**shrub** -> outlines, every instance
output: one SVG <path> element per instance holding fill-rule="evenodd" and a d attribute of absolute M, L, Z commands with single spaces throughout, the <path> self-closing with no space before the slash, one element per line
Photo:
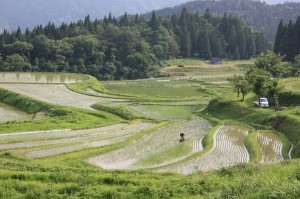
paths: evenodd
<path fill-rule="evenodd" d="M 72 112 L 68 111 L 67 111 L 63 109 L 52 108 L 48 111 L 47 115 L 51 117 L 61 117 L 66 116 Z"/>
<path fill-rule="evenodd" d="M 279 92 L 279 97 L 280 105 L 283 106 L 295 106 L 300 105 L 300 95 L 299 93 L 291 92 L 281 92 L 280 94 Z"/>
<path fill-rule="evenodd" d="M 137 195 L 140 198 L 158 198 L 158 190 L 156 188 L 148 186 L 143 186 L 139 188 L 134 192 L 136 196 Z"/>

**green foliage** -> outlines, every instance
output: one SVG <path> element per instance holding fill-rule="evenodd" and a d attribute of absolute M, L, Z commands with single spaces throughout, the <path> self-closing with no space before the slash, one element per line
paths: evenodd
<path fill-rule="evenodd" d="M 180 14 L 182 8 L 184 7 L 190 12 L 205 14 L 206 10 L 209 9 L 210 13 L 222 15 L 230 10 L 230 13 L 235 16 L 238 16 L 246 21 L 258 30 L 261 30 L 263 33 L 269 40 L 274 41 L 278 25 L 281 19 L 285 22 L 290 21 L 288 20 L 296 21 L 299 14 L 300 3 L 295 2 L 287 2 L 286 4 L 280 3 L 282 4 L 272 5 L 267 3 L 250 0 L 240 0 L 238 4 L 236 0 L 216 1 L 204 0 L 202 1 L 198 1 L 188 2 L 177 7 L 173 8 L 168 8 L 162 9 L 157 11 L 157 15 L 164 17 L 170 16 L 174 13 Z M 261 45 L 267 45 L 261 42 L 260 41 Z M 149 16 L 149 14 L 146 15 Z"/>
<path fill-rule="evenodd" d="M 266 53 L 266 54 L 259 56 L 255 59 L 255 66 L 260 69 L 267 71 L 272 74 L 273 77 L 281 77 L 285 72 L 286 69 L 287 71 L 287 68 L 283 62 L 283 56 L 278 55 L 274 53 Z"/>
<path fill-rule="evenodd" d="M 138 79 L 159 76 L 159 71 L 162 61 L 179 56 L 186 58 L 198 56 L 202 58 L 209 59 L 213 56 L 228 58 L 248 58 L 262 52 L 251 51 L 246 54 L 244 49 L 254 48 L 259 44 L 244 42 L 251 38 L 264 41 L 263 36 L 252 32 L 249 26 L 236 17 L 226 15 L 222 18 L 207 12 L 205 16 L 188 12 L 184 8 L 180 15 L 174 15 L 170 18 L 158 18 L 154 11 L 150 20 L 146 21 L 142 16 L 129 17 L 126 12 L 118 21 L 113 19 L 111 15 L 101 20 L 92 21 L 88 15 L 83 22 L 82 20 L 69 25 L 63 24 L 57 28 L 52 22 L 45 26 L 37 26 L 31 31 L 27 30 L 23 35 L 20 30 L 17 37 L 13 34 L 6 31 L 0 34 L 0 50 L 1 57 L 0 71 L 27 71 L 83 73 L 92 75 L 101 80 L 128 79 Z M 235 35 L 240 36 L 239 42 L 236 42 Z M 262 46 L 260 50 L 267 50 L 266 46 Z M 234 56 L 236 52 L 240 56 Z"/>
<path fill-rule="evenodd" d="M 246 106 L 248 107 L 242 105 L 240 101 L 240 103 L 224 99 L 213 99 L 212 102 L 211 100 L 205 110 L 210 114 L 215 117 L 219 119 L 226 120 L 239 121 L 239 122 L 251 125 L 260 124 L 260 122 L 267 118 L 270 113 L 270 110 L 263 110 L 257 109 L 251 105 L 251 107 Z"/>
<path fill-rule="evenodd" d="M 278 95 L 280 103 L 283 106 L 299 106 L 300 104 L 300 94 L 296 92 L 284 91 L 282 93 L 281 91 Z"/>
<path fill-rule="evenodd" d="M 243 102 L 246 95 L 247 95 L 250 90 L 250 86 L 248 82 L 246 81 L 244 76 L 236 75 L 233 76 L 228 78 L 227 80 L 230 82 L 237 92 L 239 98 L 239 94 L 241 93 L 243 97 L 242 96 L 242 100 Z"/>
<path fill-rule="evenodd" d="M 266 95 L 268 91 L 267 89 L 268 85 L 271 81 L 271 74 L 268 72 L 264 70 L 257 68 L 252 68 L 245 74 L 245 78 L 247 82 L 251 85 L 253 93 L 255 93 L 256 94 L 258 98 L 260 98 L 264 95 Z"/>
<path fill-rule="evenodd" d="M 300 54 L 300 49 L 299 51 L 300 44 L 300 40 L 298 36 L 300 33 L 300 16 L 298 16 L 298 17 L 295 23 L 294 23 L 290 20 L 288 24 L 283 24 L 283 21 L 281 20 L 278 26 L 275 42 L 274 47 L 274 51 L 275 53 L 285 55 L 285 60 L 290 61 L 295 61 L 295 56 Z"/>

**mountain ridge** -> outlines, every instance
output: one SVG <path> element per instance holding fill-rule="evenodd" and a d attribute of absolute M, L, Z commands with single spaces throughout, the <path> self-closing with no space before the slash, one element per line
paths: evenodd
<path fill-rule="evenodd" d="M 83 18 L 88 15 L 94 18 L 102 19 L 103 17 L 111 12 L 113 16 L 117 17 L 124 14 L 126 12 L 130 14 L 140 14 L 161 8 L 178 5 L 189 0 L 150 0 L 146 1 L 142 0 L 115 0 L 111 1 L 105 0 L 54 0 L 51 1 L 45 0 L 26 0 L 22 1 L 16 0 L 1 0 L 0 15 L 0 29 L 16 30 L 19 25 L 23 31 L 28 27 L 31 29 L 35 26 L 40 25 L 46 25 L 49 21 L 59 25 L 63 22 L 68 23 L 76 21 Z"/>
<path fill-rule="evenodd" d="M 189 12 L 199 12 L 202 16 L 208 8 L 211 13 L 222 15 L 226 13 L 235 15 L 241 18 L 257 29 L 262 31 L 271 41 L 274 41 L 277 30 L 278 25 L 281 19 L 286 23 L 290 20 L 295 21 L 299 15 L 300 11 L 300 3 L 294 2 L 287 2 L 280 4 L 270 5 L 265 2 L 253 0 L 195 0 L 197 1 L 192 1 L 176 6 L 172 8 L 164 8 L 156 11 L 156 15 L 163 17 L 171 16 L 173 14 L 179 14 L 184 6 Z M 143 15 L 146 17 L 150 17 L 151 13 L 150 12 Z"/>

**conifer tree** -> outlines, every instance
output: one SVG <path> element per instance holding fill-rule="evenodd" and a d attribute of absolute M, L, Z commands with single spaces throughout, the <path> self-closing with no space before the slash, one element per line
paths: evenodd
<path fill-rule="evenodd" d="M 157 19 L 155 11 L 153 11 L 152 14 L 151 19 L 149 23 L 150 23 L 150 28 L 154 31 L 158 29 L 159 25 L 158 23 L 158 19 Z"/>
<path fill-rule="evenodd" d="M 236 46 L 234 51 L 233 58 L 233 59 L 238 60 L 240 59 L 239 49 L 238 46 Z"/>
<path fill-rule="evenodd" d="M 199 38 L 198 45 L 199 49 L 199 53 L 200 57 L 205 59 L 209 59 L 213 56 L 212 55 L 210 47 L 210 43 L 208 35 L 208 33 L 206 30 L 204 33 L 200 33 Z"/>
<path fill-rule="evenodd" d="M 285 30 L 285 28 L 282 20 L 281 20 L 278 26 L 278 27 L 275 40 L 274 47 L 274 52 L 278 54 L 281 52 L 281 44 L 284 36 Z"/>

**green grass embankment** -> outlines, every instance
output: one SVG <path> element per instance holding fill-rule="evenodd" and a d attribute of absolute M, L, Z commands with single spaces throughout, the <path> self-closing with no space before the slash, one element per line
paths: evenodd
<path fill-rule="evenodd" d="M 91 107 L 97 110 L 99 110 L 111 113 L 127 120 L 141 119 L 142 117 L 130 111 L 123 106 L 122 105 L 114 106 L 115 107 L 109 106 L 105 106 L 99 103 L 92 105 Z"/>
<path fill-rule="evenodd" d="M 300 194 L 298 190 L 300 189 L 299 176 L 299 160 L 288 161 L 280 164 L 266 166 L 258 165 L 254 166 L 250 165 L 239 165 L 235 167 L 225 168 L 218 171 L 211 171 L 194 175 L 185 176 L 171 173 L 156 173 L 144 170 L 134 171 L 106 171 L 86 164 L 78 167 L 71 166 L 39 160 L 25 160 L 14 156 L 12 153 L 0 153 L 0 198 L 117 198 L 192 198 L 295 198 L 299 198 Z"/>
<path fill-rule="evenodd" d="M 14 93 L 5 89 L 1 88 L 0 89 L 0 101 L 7 104 L 11 105 L 20 109 L 28 113 L 33 114 L 44 109 L 50 109 L 52 106 L 49 104 L 41 102 L 29 97 L 26 97 L 20 94 Z"/>
<path fill-rule="evenodd" d="M 84 81 L 70 84 L 67 84 L 67 87 L 72 90 L 76 92 L 77 92 L 85 94 L 91 94 L 87 92 L 88 87 L 89 88 L 94 90 L 95 91 L 100 93 L 107 92 L 106 88 L 105 88 L 104 84 L 100 83 L 97 79 L 91 76 L 88 76 L 88 79 Z"/>

